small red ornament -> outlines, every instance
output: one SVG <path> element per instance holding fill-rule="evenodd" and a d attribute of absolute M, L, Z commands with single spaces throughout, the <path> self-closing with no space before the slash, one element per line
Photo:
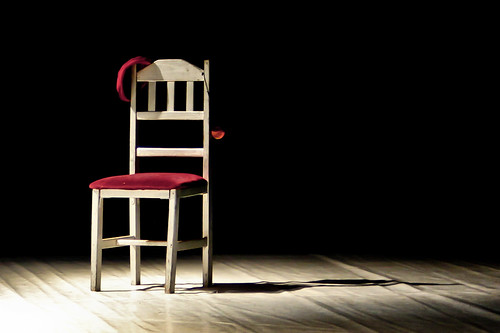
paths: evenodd
<path fill-rule="evenodd" d="M 222 139 L 225 135 L 225 131 L 223 130 L 219 127 L 215 127 L 211 132 L 212 137 L 217 140 Z"/>

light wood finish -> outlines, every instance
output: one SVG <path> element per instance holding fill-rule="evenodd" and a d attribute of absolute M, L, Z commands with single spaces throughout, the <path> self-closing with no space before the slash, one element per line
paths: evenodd
<path fill-rule="evenodd" d="M 176 265 L 177 260 L 178 242 L 179 206 L 179 197 L 176 190 L 171 190 L 171 196 L 169 200 L 168 232 L 167 237 L 166 265 L 165 278 L 165 293 L 174 293 L 175 289 Z"/>
<path fill-rule="evenodd" d="M 194 111 L 194 82 L 190 81 L 187 81 L 186 84 L 186 111 L 190 111 L 188 112 Z"/>
<path fill-rule="evenodd" d="M 167 111 L 145 112 L 137 112 L 137 120 L 204 120 L 204 112 L 200 111 L 194 111 L 187 109 L 187 112 L 177 111 Z"/>
<path fill-rule="evenodd" d="M 175 82 L 170 81 L 168 82 L 167 83 L 167 111 L 174 111 L 175 93 Z"/>
<path fill-rule="evenodd" d="M 142 82 L 161 81 L 165 82 L 170 81 L 203 81 L 203 70 L 181 59 L 163 59 L 161 60 L 157 60 L 152 64 L 142 70 L 137 77 L 137 82 Z"/>
<path fill-rule="evenodd" d="M 156 109 L 156 82 L 149 82 L 148 87 L 148 111 L 155 111 Z"/>
<path fill-rule="evenodd" d="M 133 236 L 122 236 L 120 237 L 108 238 L 103 244 L 103 248 L 109 248 L 134 245 L 135 246 L 152 246 L 165 247 L 169 245 L 168 241 L 161 241 L 147 240 L 137 239 Z M 207 238 L 192 240 L 182 241 L 177 241 L 177 250 L 180 251 L 195 249 L 203 247 L 207 245 Z"/>
<path fill-rule="evenodd" d="M 203 238 L 207 238 L 207 245 L 203 247 L 202 261 L 203 271 L 203 285 L 206 287 L 212 285 L 213 267 L 212 248 L 213 239 L 212 238 L 212 218 L 210 197 L 211 189 L 210 182 L 208 182 L 206 192 L 203 196 Z M 204 142 L 203 159 L 203 177 L 208 180 L 210 179 L 209 156 L 209 143 L 210 139 L 209 118 L 209 61 L 205 59 L 204 66 L 204 121 L 205 125 L 203 138 Z"/>
<path fill-rule="evenodd" d="M 101 197 L 104 198 L 144 198 L 169 199 L 169 190 L 133 190 L 109 189 L 105 189 L 101 191 Z"/>
<path fill-rule="evenodd" d="M 129 154 L 129 174 L 136 174 L 136 163 L 137 165 L 136 156 L 136 149 L 137 143 L 136 139 L 137 121 L 137 108 L 136 93 L 137 83 L 136 85 L 137 75 L 136 66 L 133 66 L 131 75 L 132 77 L 131 93 L 130 112 L 130 131 Z M 149 94 L 148 98 L 152 96 Z"/>
<path fill-rule="evenodd" d="M 136 92 L 137 86 L 136 82 L 137 76 L 137 70 L 136 66 L 133 66 L 132 75 L 131 96 L 130 119 L 130 144 L 129 148 L 130 160 L 129 172 L 132 174 L 136 173 L 137 162 L 136 149 L 137 111 L 137 97 Z M 129 233 L 136 238 L 140 238 L 140 198 L 136 195 L 144 193 L 136 192 L 129 196 Z M 130 269 L 131 283 L 134 285 L 139 285 L 141 278 L 140 266 L 141 264 L 141 252 L 140 247 L 134 246 L 130 246 Z M 156 100 L 156 82 L 151 82 L 148 86 L 148 110 L 155 110 Z"/>
<path fill-rule="evenodd" d="M 140 199 L 132 197 L 129 200 L 129 229 L 131 236 L 137 239 L 140 239 Z M 132 285 L 140 285 L 140 278 L 141 274 L 140 270 L 141 262 L 141 251 L 139 247 L 131 243 L 130 250 L 130 258 L 131 280 Z"/>
<path fill-rule="evenodd" d="M 101 288 L 101 278 L 102 256 L 102 249 L 103 227 L 102 218 L 103 220 L 103 200 L 100 195 L 100 191 L 94 189 L 92 193 L 92 212 L 91 243 L 91 291 L 99 291 Z"/>
<path fill-rule="evenodd" d="M 142 157 L 204 157 L 204 148 L 158 148 L 138 147 L 137 150 L 137 156 Z"/>
<path fill-rule="evenodd" d="M 0 309 L 1 331 L 6 333 L 21 332 L 25 333 L 56 332 L 68 333 L 87 332 L 178 332 L 182 333 L 219 332 L 325 333 L 330 332 L 413 332 L 435 333 L 450 332 L 487 333 L 500 332 L 500 261 L 482 258 L 452 259 L 406 258 L 400 254 L 389 257 L 378 257 L 373 254 L 352 256 L 284 255 L 231 256 L 219 254 L 214 260 L 218 279 L 211 288 L 201 288 L 199 257 L 185 253 L 178 257 L 176 285 L 178 295 L 164 295 L 165 258 L 144 258 L 142 286 L 130 286 L 123 273 L 128 264 L 121 260 L 106 260 L 103 275 L 103 293 L 88 293 L 88 262 L 83 257 L 1 258 L 0 263 Z M 409 229 L 405 236 L 418 236 L 413 234 Z M 475 241 L 472 234 L 469 242 Z"/>
<path fill-rule="evenodd" d="M 203 70 L 180 59 L 157 60 L 156 62 L 137 72 L 135 65 L 132 70 L 132 80 L 130 114 L 130 151 L 129 170 L 131 175 L 138 171 L 138 157 L 195 157 L 202 158 L 203 168 L 203 176 L 207 181 L 208 185 L 175 190 L 133 190 L 111 189 L 93 190 L 92 208 L 91 275 L 91 290 L 98 292 L 101 288 L 102 249 L 130 246 L 130 259 L 131 283 L 136 285 L 141 283 L 141 246 L 166 246 L 165 293 L 175 292 L 175 282 L 177 255 L 178 251 L 202 248 L 203 284 L 206 288 L 212 284 L 213 265 L 212 258 L 212 225 L 210 203 L 209 143 L 210 139 L 209 120 L 209 61 L 205 61 Z M 194 120 L 203 121 L 203 148 L 159 148 L 137 147 L 136 133 L 138 120 Z M 167 241 L 142 240 L 140 236 L 140 199 L 169 199 L 168 226 Z M 177 241 L 180 199 L 194 195 L 203 195 L 202 220 L 202 238 L 197 240 Z M 129 198 L 129 235 L 107 238 L 103 238 L 103 198 Z M 148 112 L 137 112 L 137 82 L 148 82 Z M 175 111 L 175 81 L 184 81 L 186 85 L 186 111 Z M 160 81 L 167 81 L 167 111 L 156 111 L 157 84 Z M 203 111 L 194 110 L 194 81 L 203 81 L 204 91 Z"/>

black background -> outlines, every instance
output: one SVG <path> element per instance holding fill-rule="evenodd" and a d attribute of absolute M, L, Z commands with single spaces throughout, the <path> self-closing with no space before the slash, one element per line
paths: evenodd
<path fill-rule="evenodd" d="M 322 16 L 311 24 L 292 19 L 288 23 L 274 24 L 263 14 L 249 18 L 225 20 L 197 14 L 202 24 L 189 30 L 177 21 L 153 27 L 143 24 L 132 28 L 124 16 L 119 25 L 101 18 L 101 26 L 92 26 L 92 17 L 55 23 L 43 22 L 17 42 L 9 41 L 12 52 L 4 55 L 3 123 L 3 204 L 1 256 L 88 255 L 90 248 L 90 182 L 100 178 L 128 172 L 128 104 L 119 100 L 115 88 L 117 71 L 125 61 L 140 54 L 151 59 L 182 58 L 202 68 L 204 59 L 210 59 L 211 127 L 220 126 L 227 134 L 222 140 L 212 140 L 214 225 L 215 253 L 326 253 L 495 258 L 494 218 L 488 214 L 493 201 L 485 191 L 489 178 L 487 132 L 474 109 L 472 91 L 464 87 L 468 67 L 461 48 L 452 42 L 449 30 L 424 30 L 422 25 L 404 26 L 405 16 L 400 21 L 340 19 L 340 13 Z M 164 239 L 167 206 L 159 202 L 144 203 L 144 235 Z M 105 205 L 105 233 L 111 235 L 126 234 L 126 203 L 110 200 Z M 195 198 L 181 205 L 181 235 L 188 237 L 199 232 L 196 220 L 200 212 Z M 181 135 L 192 125 L 179 124 L 173 127 L 146 129 L 146 141 Z M 165 167 L 194 170 L 191 159 L 165 163 L 145 161 L 146 168 Z M 115 24 L 112 29 L 103 29 L 105 24 Z"/>

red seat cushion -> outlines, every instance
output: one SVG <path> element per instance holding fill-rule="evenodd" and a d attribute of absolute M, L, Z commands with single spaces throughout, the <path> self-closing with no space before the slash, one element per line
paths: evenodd
<path fill-rule="evenodd" d="M 137 174 L 113 176 L 105 178 L 92 182 L 89 186 L 92 189 L 115 189 L 138 190 L 162 190 L 181 189 L 195 186 L 199 186 L 207 183 L 205 179 L 195 174 L 183 173 L 137 173 Z"/>

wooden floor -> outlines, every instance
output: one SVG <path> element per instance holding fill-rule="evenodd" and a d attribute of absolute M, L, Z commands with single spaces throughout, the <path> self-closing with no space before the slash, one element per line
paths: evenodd
<path fill-rule="evenodd" d="M 306 256 L 215 256 L 214 286 L 208 289 L 201 288 L 201 258 L 184 256 L 179 258 L 176 293 L 170 295 L 163 292 L 163 260 L 144 261 L 142 286 L 130 286 L 127 262 L 104 259 L 102 292 L 89 292 L 89 263 L 85 260 L 72 259 L 14 260 L 0 259 L 0 331 L 7 332 L 291 332 L 500 332 L 500 265 L 430 260 L 401 260 L 334 257 L 310 255 Z"/>

